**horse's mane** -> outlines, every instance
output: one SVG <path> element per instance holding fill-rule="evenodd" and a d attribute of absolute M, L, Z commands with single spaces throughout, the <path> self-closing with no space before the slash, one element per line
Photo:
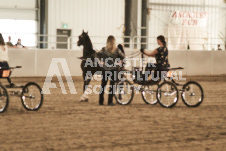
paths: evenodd
<path fill-rule="evenodd" d="M 97 52 L 93 49 L 93 45 L 89 36 L 87 34 L 85 40 L 85 45 L 90 49 L 92 49 L 89 51 Z"/>

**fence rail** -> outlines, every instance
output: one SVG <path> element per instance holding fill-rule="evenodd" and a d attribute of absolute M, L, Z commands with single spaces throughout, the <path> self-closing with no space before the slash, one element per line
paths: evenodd
<path fill-rule="evenodd" d="M 53 49 L 57 49 L 57 44 L 62 44 L 66 45 L 65 49 L 79 49 L 77 45 L 78 37 L 78 36 L 55 35 L 49 35 L 39 34 L 31 33 L 33 34 L 25 33 L 26 34 L 20 33 L 3 33 L 3 37 L 6 39 L 8 37 L 4 37 L 4 35 L 10 35 L 11 37 L 15 36 L 18 37 L 18 35 L 22 35 L 25 37 L 32 37 L 27 41 L 21 41 L 25 43 L 24 44 L 25 46 L 28 42 L 31 45 L 27 45 L 28 47 L 35 48 L 41 48 L 40 45 L 42 44 L 46 46 L 42 47 L 42 48 Z M 167 40 L 171 39 L 175 39 L 179 38 L 183 40 L 183 42 L 174 43 L 174 45 L 184 45 L 185 49 L 183 50 L 187 50 L 187 45 L 192 46 L 197 46 L 199 45 L 203 47 L 203 50 L 217 50 L 217 46 L 220 45 L 221 50 L 226 50 L 226 38 L 218 37 L 209 38 L 195 37 L 189 37 L 189 39 L 185 38 L 177 37 L 166 37 L 166 39 L 168 46 L 172 45 L 170 41 Z M 154 41 L 157 37 L 147 36 L 133 36 L 135 37 L 127 36 L 115 36 L 117 43 L 121 43 L 125 45 L 131 49 L 132 51 L 134 48 L 138 49 L 143 45 L 147 45 L 147 50 L 151 44 L 152 47 L 153 46 L 158 46 L 156 42 Z M 94 48 L 99 49 L 105 45 L 107 37 L 105 36 L 90 36 L 91 40 L 93 44 Z M 65 42 L 61 42 L 57 41 L 57 38 L 66 38 Z M 194 40 L 192 41 L 194 42 L 189 42 L 190 39 Z M 200 41 L 198 40 L 202 40 L 202 44 Z M 215 41 L 215 43 L 212 42 Z"/>

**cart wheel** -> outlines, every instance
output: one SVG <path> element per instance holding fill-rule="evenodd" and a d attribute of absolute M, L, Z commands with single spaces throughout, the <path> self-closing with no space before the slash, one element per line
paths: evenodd
<path fill-rule="evenodd" d="M 121 81 L 116 84 L 115 98 L 118 104 L 122 105 L 126 105 L 130 104 L 134 96 L 134 91 L 133 86 L 129 81 L 125 80 L 126 81 Z"/>
<path fill-rule="evenodd" d="M 26 84 L 23 88 L 21 95 L 21 100 L 23 105 L 26 110 L 33 111 L 37 111 L 41 106 L 43 102 L 43 97 L 42 90 L 39 85 L 33 82 L 30 82 Z"/>
<path fill-rule="evenodd" d="M 5 112 L 8 106 L 9 102 L 9 97 L 8 93 L 6 89 L 3 85 L 0 85 L 0 113 L 1 113 Z"/>
<path fill-rule="evenodd" d="M 181 95 L 183 101 L 185 105 L 187 105 L 189 107 L 195 107 L 199 106 L 202 102 L 204 98 L 204 95 L 203 90 L 200 84 L 196 82 L 192 81 L 191 81 L 187 82 L 187 83 L 183 85 L 183 91 Z"/>
<path fill-rule="evenodd" d="M 143 90 L 141 91 L 141 95 L 143 99 L 143 101 L 147 104 L 151 104 L 153 105 L 157 103 L 158 102 L 156 96 L 156 94 L 158 86 L 156 85 L 147 85 L 149 86 L 144 86 Z"/>
<path fill-rule="evenodd" d="M 179 93 L 177 88 L 175 84 L 171 82 L 167 81 L 166 81 L 159 85 L 159 86 L 157 90 L 156 96 L 158 101 L 159 102 L 161 106 L 169 108 L 175 106 L 177 102 L 179 97 Z"/>

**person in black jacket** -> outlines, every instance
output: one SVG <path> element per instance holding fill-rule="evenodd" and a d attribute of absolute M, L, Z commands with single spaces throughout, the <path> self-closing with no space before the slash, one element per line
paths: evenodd
<path fill-rule="evenodd" d="M 110 83 L 109 95 L 108 100 L 108 105 L 112 106 L 113 105 L 114 86 L 116 78 L 116 68 L 113 67 L 116 59 L 122 60 L 125 56 L 124 55 L 123 49 L 121 45 L 120 44 L 118 48 L 116 45 L 116 41 L 114 37 L 115 36 L 109 36 L 107 40 L 107 42 L 106 47 L 102 48 L 102 50 L 98 53 L 101 53 L 103 57 L 103 60 L 105 60 L 104 64 L 104 68 L 106 71 L 102 73 L 102 79 L 100 92 L 99 97 L 99 105 L 103 105 L 104 101 L 104 91 L 109 77 Z M 106 61 L 107 60 L 109 61 Z"/>

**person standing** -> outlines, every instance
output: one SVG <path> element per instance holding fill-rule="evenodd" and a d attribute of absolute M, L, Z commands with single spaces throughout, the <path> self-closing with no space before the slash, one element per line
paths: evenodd
<path fill-rule="evenodd" d="M 108 77 L 110 81 L 109 91 L 108 102 L 109 107 L 114 105 L 113 103 L 114 89 L 115 81 L 117 77 L 116 76 L 116 69 L 111 68 L 113 65 L 114 67 L 115 60 L 118 59 L 123 60 L 125 57 L 124 53 L 121 50 L 121 49 L 116 46 L 116 41 L 114 37 L 115 36 L 109 36 L 107 39 L 106 47 L 102 48 L 102 49 L 99 53 L 103 54 L 102 57 L 104 61 L 105 59 L 104 69 L 108 69 L 108 70 L 103 72 L 102 75 L 101 87 L 99 95 L 99 105 L 103 105 L 104 101 L 104 91 L 108 81 Z M 107 60 L 109 61 L 106 61 Z"/>
<path fill-rule="evenodd" d="M 8 37 L 8 42 L 5 44 L 9 47 L 13 47 L 13 45 L 11 41 L 11 36 Z"/>

